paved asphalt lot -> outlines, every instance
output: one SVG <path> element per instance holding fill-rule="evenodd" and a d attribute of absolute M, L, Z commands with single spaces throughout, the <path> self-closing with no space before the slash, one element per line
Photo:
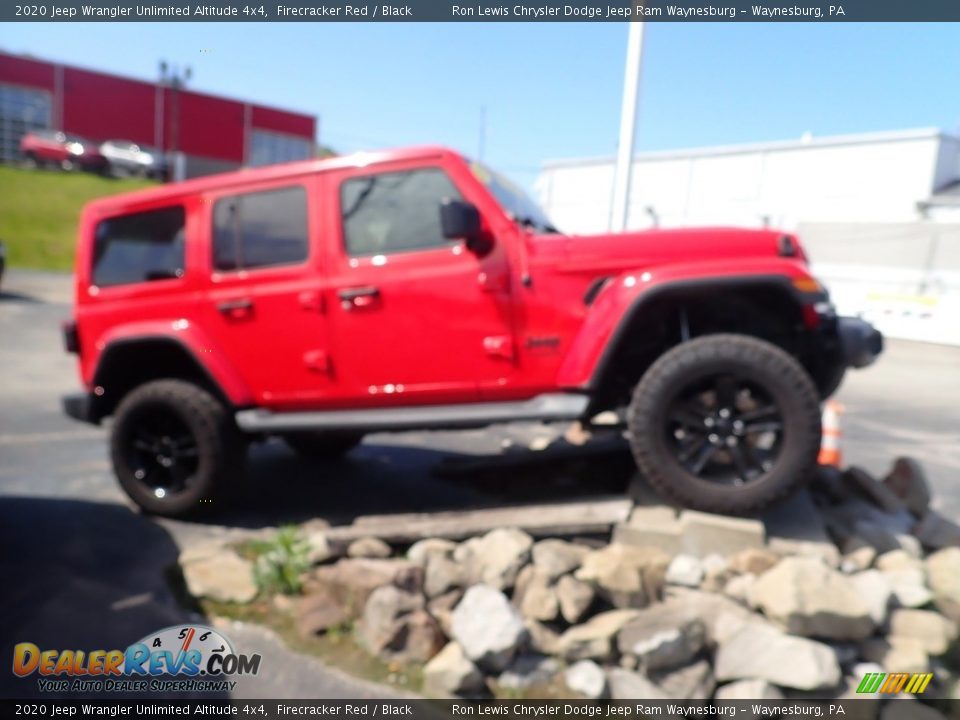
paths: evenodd
<path fill-rule="evenodd" d="M 372 436 L 342 463 L 327 467 L 299 460 L 277 442 L 258 447 L 252 452 L 245 505 L 220 511 L 203 523 L 150 520 L 136 513 L 115 485 L 107 461 L 104 430 L 74 423 L 60 413 L 59 396 L 78 387 L 73 358 L 62 351 L 58 323 L 70 315 L 70 285 L 67 276 L 9 271 L 0 298 L 0 529 L 0 662 L 9 662 L 11 642 L 29 640 L 47 647 L 122 647 L 149 632 L 187 619 L 164 585 L 163 570 L 174 562 L 179 548 L 202 539 L 317 517 L 335 523 L 369 512 L 401 512 L 547 500 L 560 494 L 614 493 L 627 477 L 622 465 L 582 463 L 547 483 L 544 470 L 454 479 L 432 473 L 444 459 L 496 453 L 505 445 L 522 446 L 558 430 L 535 425 L 456 433 L 414 433 Z M 839 397 L 846 409 L 843 419 L 845 461 L 881 473 L 896 455 L 909 454 L 926 464 L 938 509 L 957 520 L 960 513 L 960 348 L 891 341 L 884 356 L 875 367 L 848 375 Z M 244 696 L 363 697 L 377 691 L 294 656 L 250 629 L 230 631 L 237 644 L 251 643 L 277 669 L 236 695 Z M 0 698 L 23 692 L 8 673 L 0 672 Z"/>

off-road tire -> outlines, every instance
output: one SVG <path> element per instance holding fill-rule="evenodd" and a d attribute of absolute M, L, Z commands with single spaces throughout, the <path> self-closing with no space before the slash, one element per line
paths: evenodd
<path fill-rule="evenodd" d="M 179 517 L 215 508 L 226 495 L 225 491 L 241 484 L 246 456 L 246 443 L 225 406 L 204 389 L 187 381 L 165 379 L 148 382 L 132 390 L 120 403 L 115 412 L 111 435 L 111 456 L 115 473 L 122 488 L 133 501 L 147 513 L 170 517 Z M 169 413 L 180 420 L 194 441 L 196 449 L 196 469 L 189 476 L 182 491 L 168 493 L 161 497 L 136 474 L 138 469 L 131 464 L 131 439 L 138 423 L 149 422 L 151 413 Z"/>
<path fill-rule="evenodd" d="M 739 515 L 754 513 L 787 497 L 809 478 L 815 466 L 821 438 L 819 394 L 811 378 L 798 361 L 775 345 L 753 337 L 733 334 L 714 334 L 684 342 L 664 354 L 648 369 L 635 388 L 628 410 L 628 436 L 633 455 L 641 472 L 658 493 L 684 507 L 711 512 Z M 686 467 L 670 448 L 668 406 L 682 388 L 712 374 L 737 373 L 747 377 L 767 391 L 780 408 L 783 432 L 779 455 L 771 468 L 759 476 L 739 486 L 721 484 L 699 477 Z"/>
<path fill-rule="evenodd" d="M 306 432 L 287 433 L 282 438 L 289 448 L 301 456 L 314 459 L 336 459 L 343 456 L 357 446 L 363 439 L 363 433 L 347 432 Z"/>

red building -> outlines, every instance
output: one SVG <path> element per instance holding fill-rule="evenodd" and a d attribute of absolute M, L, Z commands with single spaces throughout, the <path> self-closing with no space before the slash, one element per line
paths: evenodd
<path fill-rule="evenodd" d="M 152 83 L 0 52 L 0 160 L 8 162 L 17 159 L 20 137 L 30 129 L 45 128 L 61 130 L 95 140 L 129 140 L 180 157 L 181 172 L 190 176 L 311 157 L 315 146 L 316 118 L 312 116 L 200 93 L 161 82 Z"/>

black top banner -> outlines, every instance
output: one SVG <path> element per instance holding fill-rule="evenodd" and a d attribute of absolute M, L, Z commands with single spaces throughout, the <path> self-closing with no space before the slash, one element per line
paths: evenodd
<path fill-rule="evenodd" d="M 0 21 L 49 22 L 188 22 L 192 21 L 269 22 L 618 22 L 638 21 L 659 22 L 960 22 L 960 0 L 832 0 L 828 3 L 772 0 L 716 0 L 711 2 L 674 0 L 530 0 L 518 3 L 511 0 L 391 0 L 387 2 L 366 2 L 362 0 L 252 0 L 207 0 L 199 2 L 168 0 L 134 2 L 119 0 L 56 0 L 29 4 L 0 2 Z"/>

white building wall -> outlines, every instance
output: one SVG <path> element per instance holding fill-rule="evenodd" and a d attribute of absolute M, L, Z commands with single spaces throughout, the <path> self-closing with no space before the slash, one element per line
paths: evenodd
<path fill-rule="evenodd" d="M 793 230 L 799 222 L 880 221 L 902 222 L 917 219 L 916 203 L 931 196 L 935 181 L 958 171 L 960 145 L 955 140 L 943 144 L 938 130 L 915 131 L 744 146 L 638 155 L 634 168 L 630 199 L 628 226 L 635 229 L 650 226 L 654 213 L 662 226 L 730 224 L 745 226 L 771 225 Z M 585 233 L 604 231 L 609 227 L 610 195 L 613 179 L 613 159 L 547 162 L 536 185 L 542 205 L 557 225 L 568 232 Z"/>

